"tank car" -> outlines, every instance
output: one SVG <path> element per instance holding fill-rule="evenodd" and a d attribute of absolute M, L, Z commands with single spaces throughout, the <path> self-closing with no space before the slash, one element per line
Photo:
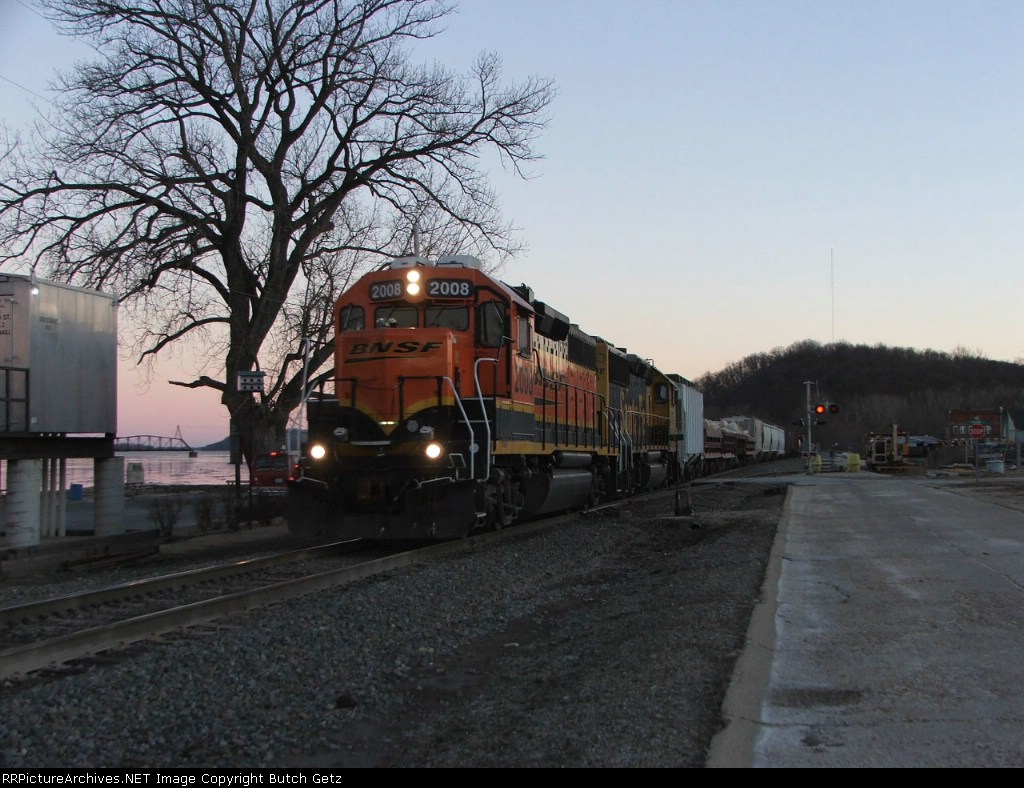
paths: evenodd
<path fill-rule="evenodd" d="M 575 508 L 662 485 L 680 477 L 676 394 L 673 381 L 645 360 L 579 328 L 565 315 L 537 299 L 528 286 L 511 287 L 484 272 L 475 257 L 453 255 L 434 262 L 418 257 L 395 259 L 361 278 L 335 304 L 335 374 L 332 391 L 317 391 L 307 402 L 308 434 L 289 493 L 288 524 L 298 537 L 452 538 L 483 529 L 504 527 L 530 516 Z"/>

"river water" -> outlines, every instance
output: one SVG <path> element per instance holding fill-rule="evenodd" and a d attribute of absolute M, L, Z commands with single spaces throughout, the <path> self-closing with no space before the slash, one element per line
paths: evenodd
<path fill-rule="evenodd" d="M 116 456 L 124 458 L 127 481 L 140 481 L 145 484 L 162 485 L 215 485 L 235 481 L 235 465 L 230 462 L 229 451 L 198 451 L 196 457 L 190 457 L 187 451 L 146 451 L 142 452 L 118 452 Z M 67 485 L 80 484 L 87 488 L 93 487 L 93 460 L 74 458 L 67 461 Z M 241 479 L 243 483 L 248 483 L 248 470 L 244 464 L 241 468 Z M 132 466 L 140 464 L 142 468 L 142 480 L 138 479 L 136 471 Z"/>

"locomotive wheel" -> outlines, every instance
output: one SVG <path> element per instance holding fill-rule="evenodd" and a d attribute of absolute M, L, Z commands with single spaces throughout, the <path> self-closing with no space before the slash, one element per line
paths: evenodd
<path fill-rule="evenodd" d="M 488 484 L 486 492 L 486 530 L 498 530 L 510 526 L 516 522 L 524 504 L 524 499 L 518 482 L 505 477 L 497 479 L 495 483 Z"/>

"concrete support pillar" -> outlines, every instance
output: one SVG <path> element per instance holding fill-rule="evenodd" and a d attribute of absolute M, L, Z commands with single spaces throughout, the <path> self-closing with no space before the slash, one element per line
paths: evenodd
<path fill-rule="evenodd" d="M 6 531 L 5 546 L 11 548 L 19 548 L 39 545 L 41 540 L 40 525 L 40 513 L 42 473 L 42 460 L 8 460 L 8 469 L 6 515 Z"/>
<path fill-rule="evenodd" d="M 41 517 L 40 534 L 44 538 L 62 535 L 62 529 L 59 522 L 59 513 L 61 498 L 63 491 L 58 485 L 58 466 L 59 460 L 55 458 L 43 459 L 41 499 Z"/>
<path fill-rule="evenodd" d="M 51 496 L 49 487 L 50 477 L 49 473 L 51 460 L 47 459 L 41 461 L 40 518 L 40 535 L 42 539 L 51 536 L 50 529 L 50 514 L 52 511 L 53 501 Z"/>
<path fill-rule="evenodd" d="M 67 476 L 67 459 L 62 457 L 59 461 L 59 480 L 56 519 L 56 535 L 63 538 L 66 534 Z"/>
<path fill-rule="evenodd" d="M 125 486 L 124 457 L 113 457 L 94 460 L 94 527 L 96 536 L 104 536 L 125 533 L 125 501 L 124 494 Z"/>

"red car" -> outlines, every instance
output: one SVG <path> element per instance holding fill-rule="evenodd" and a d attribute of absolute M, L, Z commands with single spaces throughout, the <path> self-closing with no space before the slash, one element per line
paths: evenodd
<path fill-rule="evenodd" d="M 264 488 L 286 488 L 288 484 L 295 463 L 287 452 L 281 450 L 257 455 L 252 462 L 251 482 L 252 486 Z"/>

